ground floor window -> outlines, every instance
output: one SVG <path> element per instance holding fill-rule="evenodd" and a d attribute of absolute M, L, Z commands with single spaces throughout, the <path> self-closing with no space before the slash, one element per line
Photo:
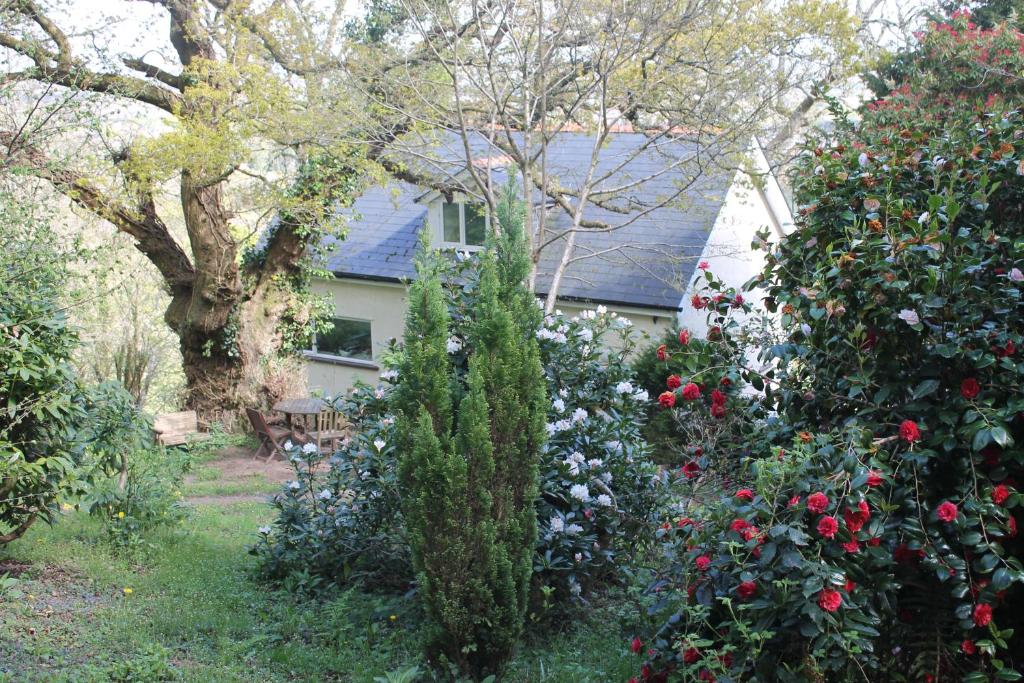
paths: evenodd
<path fill-rule="evenodd" d="M 334 317 L 330 319 L 333 327 L 328 331 L 314 335 L 312 351 L 318 354 L 366 360 L 372 360 L 371 321 L 338 317 Z"/>

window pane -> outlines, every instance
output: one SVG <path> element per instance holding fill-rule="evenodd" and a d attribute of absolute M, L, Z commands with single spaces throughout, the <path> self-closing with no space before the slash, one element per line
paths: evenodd
<path fill-rule="evenodd" d="M 329 331 L 317 335 L 316 344 L 317 352 L 333 355 L 368 360 L 372 360 L 371 333 L 371 325 L 369 321 L 354 320 L 341 318 L 332 318 L 334 327 Z"/>
<path fill-rule="evenodd" d="M 442 206 L 443 230 L 443 239 L 447 242 L 461 242 L 459 208 L 459 203 L 454 203 L 444 202 Z"/>
<path fill-rule="evenodd" d="M 486 230 L 486 220 L 485 213 L 481 207 L 466 204 L 465 208 L 466 232 L 466 245 L 482 246 L 485 242 Z"/>

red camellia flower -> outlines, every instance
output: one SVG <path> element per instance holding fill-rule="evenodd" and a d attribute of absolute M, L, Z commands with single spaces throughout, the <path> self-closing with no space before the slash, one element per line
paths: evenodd
<path fill-rule="evenodd" d="M 697 662 L 700 658 L 700 654 L 698 649 L 691 647 L 684 652 L 683 659 L 685 664 L 692 664 Z"/>
<path fill-rule="evenodd" d="M 668 377 L 666 382 L 668 389 L 673 390 L 678 388 L 682 386 L 682 382 L 681 378 L 677 375 L 673 374 Z"/>
<path fill-rule="evenodd" d="M 643 643 L 639 637 L 634 637 L 631 643 L 631 649 L 634 654 L 641 654 L 643 647 Z"/>
<path fill-rule="evenodd" d="M 834 517 L 826 515 L 819 520 L 817 527 L 819 534 L 825 538 L 831 539 L 834 538 L 838 530 L 838 523 Z"/>
<path fill-rule="evenodd" d="M 710 409 L 710 412 L 713 418 L 720 419 L 726 416 L 727 410 L 723 404 L 713 404 Z"/>
<path fill-rule="evenodd" d="M 853 592 L 856 587 L 856 583 L 847 577 L 844 587 L 845 592 L 848 594 Z"/>
<path fill-rule="evenodd" d="M 682 329 L 679 333 L 679 343 L 684 346 L 688 345 L 690 338 L 690 334 L 687 329 Z"/>
<path fill-rule="evenodd" d="M 947 501 L 940 504 L 937 509 L 937 517 L 944 522 L 952 522 L 956 520 L 958 512 L 957 506 L 949 501 Z"/>
<path fill-rule="evenodd" d="M 739 308 L 744 303 L 744 299 L 742 294 L 737 293 L 734 298 L 733 303 L 733 307 Z"/>
<path fill-rule="evenodd" d="M 721 405 L 725 403 L 727 398 L 725 394 L 718 389 L 714 389 L 711 393 L 711 400 L 713 405 Z"/>
<path fill-rule="evenodd" d="M 745 581 L 740 583 L 737 589 L 737 595 L 742 599 L 747 599 L 755 594 L 757 589 L 756 583 L 752 581 Z"/>
<path fill-rule="evenodd" d="M 699 294 L 694 294 L 691 300 L 691 304 L 694 309 L 703 309 L 706 305 L 706 300 L 702 298 Z"/>
<path fill-rule="evenodd" d="M 987 626 L 992 621 L 992 606 L 982 603 L 977 605 L 976 605 L 973 611 L 973 620 L 976 626 L 981 627 Z"/>
<path fill-rule="evenodd" d="M 977 650 L 975 643 L 969 639 L 965 639 L 961 644 L 961 650 L 964 654 L 968 655 L 972 655 L 976 654 Z"/>
<path fill-rule="evenodd" d="M 899 431 L 899 435 L 901 439 L 911 444 L 921 439 L 921 434 L 918 425 L 913 420 L 905 420 L 900 424 Z"/>
<path fill-rule="evenodd" d="M 818 604 L 823 610 L 834 613 L 840 608 L 842 601 L 841 595 L 838 591 L 831 589 L 825 589 L 820 592 L 818 600 Z"/>
<path fill-rule="evenodd" d="M 981 388 L 979 382 L 974 378 L 966 378 L 961 382 L 960 391 L 962 396 L 966 399 L 970 400 L 975 398 L 980 392 Z"/>
<path fill-rule="evenodd" d="M 750 489 L 744 488 L 736 491 L 735 497 L 741 500 L 748 501 L 748 502 L 753 500 L 753 493 Z"/>
<path fill-rule="evenodd" d="M 884 481 L 881 475 L 881 473 L 876 470 L 869 470 L 868 476 L 867 483 L 869 487 L 876 487 L 882 485 Z"/>
<path fill-rule="evenodd" d="M 698 570 L 703 571 L 707 571 L 711 564 L 711 559 L 706 555 L 702 555 L 695 559 L 695 564 Z"/>
<path fill-rule="evenodd" d="M 730 524 L 730 529 L 739 533 L 743 533 L 741 532 L 750 526 L 750 525 L 746 520 L 737 518 Z"/>
<path fill-rule="evenodd" d="M 858 541 L 855 538 L 849 541 L 841 544 L 841 546 L 845 552 L 850 553 L 855 553 L 859 552 L 860 548 Z"/>
<path fill-rule="evenodd" d="M 992 497 L 993 502 L 998 505 L 1002 505 L 1009 496 L 1010 494 L 1009 488 L 1005 485 L 1001 484 L 993 488 Z"/>
<path fill-rule="evenodd" d="M 658 346 L 656 350 L 656 355 L 659 361 L 664 361 L 668 358 L 667 347 L 664 343 L 663 345 Z"/>
<path fill-rule="evenodd" d="M 829 504 L 829 500 L 825 494 L 821 492 L 817 492 L 808 496 L 807 501 L 807 507 L 809 511 L 815 514 L 823 513 L 827 508 Z"/>
<path fill-rule="evenodd" d="M 676 399 L 675 393 L 670 391 L 666 391 L 659 395 L 658 400 L 660 405 L 665 408 L 671 408 L 675 405 Z"/>
<path fill-rule="evenodd" d="M 788 503 L 788 507 L 794 507 L 800 503 L 800 495 L 794 495 L 789 499 Z"/>
<path fill-rule="evenodd" d="M 683 475 L 688 479 L 695 479 L 700 473 L 701 469 L 696 461 L 688 461 L 682 468 Z"/>
<path fill-rule="evenodd" d="M 701 395 L 700 388 L 695 383 L 691 382 L 682 387 L 682 397 L 686 400 L 693 400 L 698 399 Z"/>
<path fill-rule="evenodd" d="M 857 510 L 853 510 L 846 508 L 843 514 L 846 525 L 849 530 L 854 533 L 860 530 L 870 517 L 870 510 L 866 501 L 859 501 Z"/>

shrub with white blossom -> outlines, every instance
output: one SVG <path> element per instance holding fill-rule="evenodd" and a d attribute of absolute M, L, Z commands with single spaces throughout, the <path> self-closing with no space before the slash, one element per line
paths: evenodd
<path fill-rule="evenodd" d="M 551 594 L 557 599 L 583 598 L 594 588 L 616 579 L 624 561 L 653 539 L 653 514 L 667 495 L 666 482 L 653 463 L 641 432 L 648 393 L 636 386 L 625 361 L 634 348 L 631 322 L 599 307 L 571 319 L 558 315 L 548 317 L 537 333 L 551 404 L 547 419 L 548 441 L 541 458 L 537 507 L 538 543 L 534 561 L 534 595 Z M 295 448 L 291 453 L 295 476 L 272 501 L 279 515 L 272 527 L 263 528 L 254 552 L 260 556 L 263 573 L 273 580 L 312 585 L 356 579 L 403 588 L 413 579 L 397 485 L 393 422 L 386 408 L 397 371 L 387 370 L 378 388 L 360 387 L 351 397 L 335 402 L 352 423 L 353 433 L 338 452 L 329 457 Z M 467 296 L 472 296 L 471 259 L 454 264 L 463 286 L 449 286 L 454 321 Z M 456 364 L 463 363 L 461 333 L 449 338 L 447 348 Z M 329 499 L 319 497 L 326 490 L 334 495 Z"/>

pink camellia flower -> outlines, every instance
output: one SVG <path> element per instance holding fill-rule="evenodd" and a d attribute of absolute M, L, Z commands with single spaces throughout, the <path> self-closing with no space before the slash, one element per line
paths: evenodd
<path fill-rule="evenodd" d="M 908 419 L 903 421 L 900 425 L 899 430 L 899 435 L 901 439 L 908 443 L 913 443 L 921 439 L 921 435 L 920 430 L 916 422 Z"/>
<path fill-rule="evenodd" d="M 745 488 L 736 490 L 735 497 L 741 500 L 748 501 L 752 501 L 754 497 L 753 493 L 750 489 Z"/>
<path fill-rule="evenodd" d="M 817 530 L 822 537 L 829 539 L 834 538 L 838 530 L 838 523 L 834 517 L 826 515 L 820 519 L 817 525 Z"/>
<path fill-rule="evenodd" d="M 736 308 L 740 307 L 744 303 L 744 299 L 742 295 L 738 293 L 734 296 L 733 303 L 733 307 Z"/>
<path fill-rule="evenodd" d="M 956 520 L 958 513 L 957 506 L 951 502 L 947 501 L 940 504 L 937 509 L 937 517 L 944 522 L 952 522 Z"/>
<path fill-rule="evenodd" d="M 684 346 L 688 345 L 690 340 L 690 334 L 688 330 L 682 329 L 679 333 L 679 343 Z"/>
<path fill-rule="evenodd" d="M 745 581 L 740 583 L 737 589 L 737 595 L 742 599 L 748 599 L 756 593 L 757 587 L 756 583 L 752 581 Z"/>
<path fill-rule="evenodd" d="M 800 503 L 800 495 L 793 495 L 789 500 L 787 506 L 790 507 L 794 507 Z"/>
<path fill-rule="evenodd" d="M 815 514 L 822 514 L 828 507 L 829 501 L 826 495 L 821 492 L 816 492 L 808 496 L 807 501 L 807 507 L 809 511 Z"/>
<path fill-rule="evenodd" d="M 695 559 L 695 564 L 698 570 L 702 571 L 707 571 L 711 564 L 711 559 L 706 555 L 702 555 Z"/>
<path fill-rule="evenodd" d="M 992 621 L 992 609 L 991 605 L 982 603 L 975 606 L 972 616 L 976 626 L 981 627 L 987 626 Z"/>
<path fill-rule="evenodd" d="M 828 612 L 833 613 L 839 609 L 842 603 L 842 596 L 838 591 L 831 589 L 824 589 L 819 593 L 818 604 L 820 608 Z"/>
<path fill-rule="evenodd" d="M 634 637 L 631 643 L 631 651 L 635 654 L 641 654 L 643 647 L 643 643 L 639 637 Z"/>
<path fill-rule="evenodd" d="M 1017 282 L 1024 282 L 1024 273 L 1019 268 L 1015 267 L 1010 270 L 1009 276 L 1010 280 Z"/>
<path fill-rule="evenodd" d="M 694 383 L 690 382 L 683 387 L 682 394 L 683 399 L 688 400 L 694 400 L 700 398 L 701 394 L 700 388 Z"/>
<path fill-rule="evenodd" d="M 703 309 L 707 305 L 707 301 L 698 294 L 694 294 L 691 300 L 691 304 L 693 308 L 698 310 Z"/>
<path fill-rule="evenodd" d="M 996 505 L 1002 505 L 1010 495 L 1009 488 L 1005 485 L 1001 484 L 994 487 L 991 498 Z"/>
<path fill-rule="evenodd" d="M 667 378 L 666 383 L 668 389 L 673 390 L 678 388 L 682 386 L 682 382 L 681 378 L 677 375 L 673 374 Z"/>
<path fill-rule="evenodd" d="M 698 266 L 699 269 L 703 270 L 707 270 L 709 267 L 709 263 L 706 261 L 701 261 Z"/>

